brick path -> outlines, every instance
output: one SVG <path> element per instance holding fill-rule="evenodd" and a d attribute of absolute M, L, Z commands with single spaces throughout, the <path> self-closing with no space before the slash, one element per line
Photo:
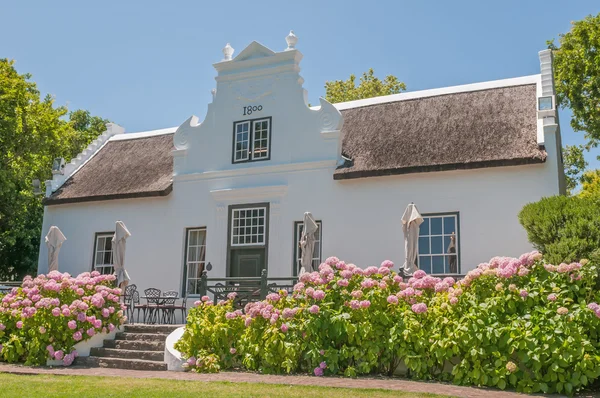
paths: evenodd
<path fill-rule="evenodd" d="M 72 367 L 66 368 L 47 368 L 29 367 L 14 365 L 0 364 L 0 373 L 25 374 L 45 374 L 83 376 L 98 376 L 144 378 L 162 378 L 174 380 L 185 380 L 209 382 L 217 381 L 297 385 L 308 385 L 330 387 L 359 388 L 371 388 L 423 393 L 433 393 L 460 397 L 479 398 L 497 398 L 524 397 L 525 395 L 511 392 L 456 386 L 442 383 L 426 382 L 420 382 L 398 379 L 379 377 L 353 379 L 337 377 L 317 377 L 296 375 L 292 376 L 264 375 L 254 373 L 238 372 L 223 372 L 215 374 L 203 374 L 184 372 L 147 371 L 101 368 Z"/>

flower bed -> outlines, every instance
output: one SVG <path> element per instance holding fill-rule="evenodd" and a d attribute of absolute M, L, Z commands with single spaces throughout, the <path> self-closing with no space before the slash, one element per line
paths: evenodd
<path fill-rule="evenodd" d="M 265 301 L 248 304 L 244 312 L 233 309 L 232 296 L 215 306 L 206 296 L 190 311 L 185 332 L 175 347 L 188 359 L 185 366 L 195 371 L 209 372 L 238 367 L 268 373 L 310 372 L 317 376 L 339 374 L 351 377 L 361 374 L 378 373 L 392 374 L 402 369 L 409 378 L 451 381 L 458 384 L 492 386 L 503 389 L 509 386 L 525 392 L 565 392 L 570 394 L 588 385 L 600 376 L 600 320 L 599 293 L 593 288 L 598 274 L 597 266 L 586 262 L 555 266 L 544 264 L 539 253 L 533 252 L 517 258 L 497 257 L 479 266 L 458 283 L 451 278 L 439 279 L 419 271 L 406 283 L 391 269 L 393 264 L 386 260 L 381 266 L 362 269 L 334 258 L 327 259 L 318 272 L 303 275 L 291 294 L 270 294 Z"/>
<path fill-rule="evenodd" d="M 119 301 L 120 289 L 112 287 L 116 278 L 112 275 L 101 275 L 97 272 L 84 273 L 75 278 L 66 273 L 52 271 L 47 276 L 41 275 L 35 278 L 26 277 L 21 287 L 15 288 L 8 294 L 1 298 L 0 307 L 0 359 L 9 362 L 23 362 L 27 365 L 45 365 L 48 360 L 60 361 L 66 366 L 70 365 L 77 355 L 75 344 L 88 340 L 97 333 L 109 333 L 127 320 L 123 313 L 123 309 Z"/>

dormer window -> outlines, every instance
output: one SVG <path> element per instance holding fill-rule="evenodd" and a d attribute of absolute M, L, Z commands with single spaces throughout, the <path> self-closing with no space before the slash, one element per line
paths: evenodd
<path fill-rule="evenodd" d="M 239 163 L 252 161 L 269 160 L 270 156 L 271 118 L 264 118 L 235 122 L 233 132 L 234 132 L 233 163 Z"/>

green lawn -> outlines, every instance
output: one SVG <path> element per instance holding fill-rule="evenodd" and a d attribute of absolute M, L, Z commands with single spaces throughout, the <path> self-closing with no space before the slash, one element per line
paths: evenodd
<path fill-rule="evenodd" d="M 46 375 L 26 375 L 0 374 L 0 397 L 62 397 L 69 396 L 81 398 L 86 397 L 139 397 L 144 398 L 163 397 L 208 397 L 212 398 L 227 397 L 295 397 L 308 398 L 312 397 L 345 398 L 363 397 L 367 398 L 388 397 L 444 397 L 440 395 L 369 389 L 355 389 L 284 385 L 278 384 L 262 384 L 215 382 L 205 382 L 157 379 L 142 379 L 111 377 L 68 376 Z"/>

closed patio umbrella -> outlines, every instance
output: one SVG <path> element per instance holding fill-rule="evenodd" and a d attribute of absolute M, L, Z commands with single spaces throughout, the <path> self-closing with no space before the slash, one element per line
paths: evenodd
<path fill-rule="evenodd" d="M 415 263 L 418 252 L 418 244 L 419 226 L 424 221 L 416 206 L 412 203 L 407 206 L 407 207 L 402 217 L 402 229 L 404 234 L 405 252 L 405 261 L 403 267 L 402 266 L 405 275 L 411 275 L 418 269 Z"/>
<path fill-rule="evenodd" d="M 45 242 L 47 246 L 48 250 L 48 272 L 54 271 L 58 271 L 58 257 L 60 249 L 64 241 L 67 239 L 57 226 L 51 226 L 48 233 L 45 238 Z"/>
<path fill-rule="evenodd" d="M 315 233 L 318 229 L 318 225 L 310 212 L 305 212 L 304 215 L 302 233 L 300 241 L 301 253 L 301 268 L 299 274 L 301 275 L 306 272 L 310 272 L 314 271 L 312 264 L 313 255 L 315 243 Z"/>
<path fill-rule="evenodd" d="M 112 239 L 113 259 L 113 264 L 117 281 L 117 286 L 123 289 L 126 287 L 130 280 L 129 276 L 124 266 L 126 243 L 126 239 L 132 235 L 130 233 L 122 221 L 117 221 L 116 224 L 115 234 Z"/>

